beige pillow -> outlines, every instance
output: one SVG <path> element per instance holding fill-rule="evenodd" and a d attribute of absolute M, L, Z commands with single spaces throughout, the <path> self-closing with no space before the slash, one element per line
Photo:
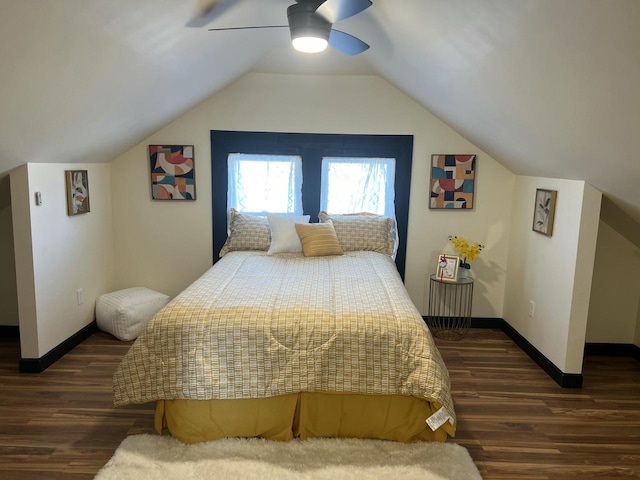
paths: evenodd
<path fill-rule="evenodd" d="M 337 255 L 343 255 L 344 253 L 341 247 L 332 223 L 330 221 L 326 223 L 304 224 L 297 223 L 295 227 L 302 244 L 303 254 L 306 257 L 326 256 Z"/>
<path fill-rule="evenodd" d="M 318 216 L 321 222 L 332 221 L 337 236 L 343 251 L 373 251 L 393 256 L 396 250 L 397 236 L 394 219 L 378 215 L 365 213 L 337 215 L 321 211 Z"/>
<path fill-rule="evenodd" d="M 230 232 L 228 237 L 220 252 L 220 258 L 230 251 L 239 251 L 252 250 L 267 251 L 271 243 L 271 236 L 267 217 L 261 216 L 244 214 L 232 208 L 230 211 L 230 221 L 229 228 Z"/>

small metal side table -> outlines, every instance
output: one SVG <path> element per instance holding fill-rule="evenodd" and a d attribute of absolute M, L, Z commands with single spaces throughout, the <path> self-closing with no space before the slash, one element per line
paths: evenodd
<path fill-rule="evenodd" d="M 433 273 L 430 277 L 429 304 L 426 322 L 431 331 L 436 337 L 448 340 L 458 340 L 464 337 L 471 324 L 471 316 L 474 280 L 470 278 L 461 279 L 455 282 L 442 281 Z"/>

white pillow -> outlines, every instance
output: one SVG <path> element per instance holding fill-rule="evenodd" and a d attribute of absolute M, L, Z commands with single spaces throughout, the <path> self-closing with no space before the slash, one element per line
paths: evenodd
<path fill-rule="evenodd" d="M 267 213 L 267 217 L 269 224 L 271 235 L 271 243 L 267 254 L 288 253 L 297 253 L 303 251 L 302 244 L 295 227 L 295 223 L 309 223 L 310 215 L 305 215 L 277 214 Z"/>

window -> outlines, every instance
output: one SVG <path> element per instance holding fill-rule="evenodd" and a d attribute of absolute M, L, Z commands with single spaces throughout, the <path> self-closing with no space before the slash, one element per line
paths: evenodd
<path fill-rule="evenodd" d="M 298 156 L 246 154 L 240 153 L 233 153 L 228 156 L 227 208 L 232 208 L 249 213 L 258 213 L 265 212 L 302 214 L 302 158 Z"/>
<path fill-rule="evenodd" d="M 395 195 L 394 187 L 395 177 L 395 158 L 367 158 L 323 157 L 322 162 L 321 199 L 320 208 L 330 213 L 339 214 L 345 213 L 368 212 L 395 218 L 395 209 L 394 205 Z"/>

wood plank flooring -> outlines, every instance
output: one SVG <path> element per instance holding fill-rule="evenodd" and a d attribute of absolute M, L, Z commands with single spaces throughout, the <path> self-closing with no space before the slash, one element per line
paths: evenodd
<path fill-rule="evenodd" d="M 59 480 L 92 479 L 98 471 L 110 458 L 121 441 L 128 435 L 153 432 L 153 404 L 114 409 L 112 399 L 112 376 L 117 365 L 130 346 L 131 342 L 120 342 L 108 334 L 96 333 L 41 374 L 18 374 L 19 346 L 17 340 L 0 340 L 0 479 L 23 480 Z"/>
<path fill-rule="evenodd" d="M 462 341 L 436 341 L 449 369 L 459 423 L 455 441 L 468 449 L 486 480 L 640 479 L 640 362 L 626 357 L 586 357 L 584 372 L 584 387 L 580 389 L 561 389 L 500 330 L 473 329 Z M 0 340 L 0 479 L 63 480 L 91 479 L 108 460 L 118 445 L 128 434 L 153 433 L 153 404 L 113 409 L 111 394 L 111 377 L 118 363 L 131 345 L 103 333 L 96 333 L 40 375 L 18 373 L 19 346 L 17 340 Z"/>
<path fill-rule="evenodd" d="M 537 480 L 584 479 L 640 479 L 640 362 L 628 357 L 586 357 L 583 370 L 584 384 L 583 389 L 562 389 L 501 331 L 473 329 L 461 342 L 436 341 L 451 375 L 453 396 L 459 423 L 455 441 L 468 449 L 485 479 Z"/>

